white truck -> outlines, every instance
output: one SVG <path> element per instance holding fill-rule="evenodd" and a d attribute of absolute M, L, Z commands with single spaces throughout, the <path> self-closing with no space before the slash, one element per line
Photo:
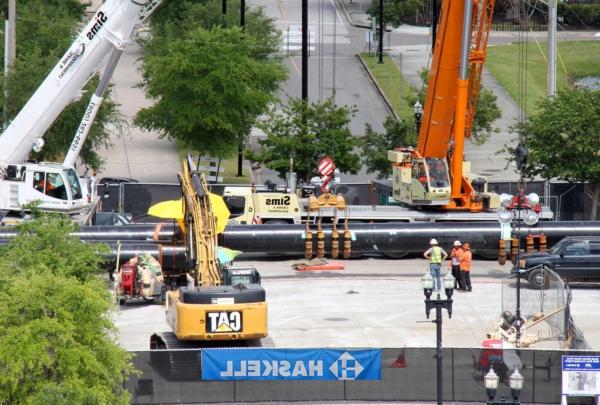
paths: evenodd
<path fill-rule="evenodd" d="M 19 212 L 25 204 L 39 200 L 39 209 L 70 214 L 79 214 L 91 208 L 94 198 L 92 181 L 80 178 L 73 166 L 102 100 L 102 96 L 123 48 L 130 40 L 135 28 L 151 14 L 162 0 L 107 0 L 78 34 L 76 39 L 11 123 L 0 136 L 0 213 Z M 64 109 L 80 95 L 81 89 L 112 52 L 111 57 L 100 84 L 88 106 L 64 163 L 32 163 L 27 160 L 31 150 L 38 151 L 44 146 L 43 136 Z"/>

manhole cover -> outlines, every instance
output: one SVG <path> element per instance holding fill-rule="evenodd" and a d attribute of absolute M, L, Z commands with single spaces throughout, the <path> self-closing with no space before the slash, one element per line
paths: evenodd
<path fill-rule="evenodd" d="M 346 318 L 325 318 L 326 321 L 338 322 L 341 321 L 347 321 L 350 319 Z"/>

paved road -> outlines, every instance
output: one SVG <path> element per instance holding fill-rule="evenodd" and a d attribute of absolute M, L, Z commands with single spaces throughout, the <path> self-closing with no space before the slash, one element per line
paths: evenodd
<path fill-rule="evenodd" d="M 292 260 L 264 259 L 237 261 L 238 265 L 253 265 L 261 272 L 269 306 L 269 328 L 270 340 L 275 347 L 435 347 L 435 325 L 425 319 L 423 297 L 420 281 L 427 265 L 423 259 L 392 260 L 373 258 L 345 261 L 346 269 L 342 271 L 298 273 L 291 269 Z M 503 290 L 507 297 L 517 296 L 513 283 L 502 287 L 502 279 L 509 271 L 508 267 L 489 261 L 474 261 L 473 293 L 454 293 L 454 311 L 451 319 L 444 315 L 444 344 L 450 347 L 479 347 L 486 334 L 492 330 L 494 322 L 502 311 Z M 151 333 L 169 331 L 162 307 L 158 305 L 123 305 L 117 316 L 120 343 L 129 350 L 145 350 Z M 572 311 L 576 324 L 583 330 L 588 343 L 595 349 L 600 348 L 600 333 L 595 321 L 598 287 L 573 289 Z M 535 347 L 559 347 L 555 342 L 542 342 Z M 523 306 L 532 291 L 523 286 Z"/>
<path fill-rule="evenodd" d="M 309 31 L 311 48 L 308 65 L 308 95 L 310 100 L 319 101 L 333 96 L 337 104 L 353 106 L 358 110 L 350 124 L 350 131 L 357 136 L 363 135 L 367 122 L 377 131 L 383 131 L 383 123 L 388 113 L 385 106 L 363 68 L 355 56 L 364 50 L 364 30 L 350 25 L 344 13 L 337 8 L 337 2 L 330 0 L 308 0 Z M 289 70 L 289 78 L 280 91 L 281 100 L 285 101 L 290 97 L 301 98 L 301 2 L 294 0 L 253 0 L 250 4 L 264 7 L 267 15 L 275 20 L 283 35 L 282 52 L 286 57 L 286 64 Z M 362 170 L 358 175 L 354 176 L 342 174 L 341 180 L 347 182 L 368 182 L 374 177 Z M 261 181 L 270 180 L 281 183 L 276 173 L 263 168 L 261 175 Z M 255 136 L 261 136 L 256 131 Z M 257 143 L 255 138 L 252 143 Z"/>

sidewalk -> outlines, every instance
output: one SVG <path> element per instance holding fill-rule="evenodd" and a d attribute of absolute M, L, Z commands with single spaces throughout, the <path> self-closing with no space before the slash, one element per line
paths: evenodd
<path fill-rule="evenodd" d="M 372 28 L 372 23 L 371 18 L 366 12 L 370 6 L 373 0 L 337 0 L 351 25 L 358 27 L 368 28 Z"/>

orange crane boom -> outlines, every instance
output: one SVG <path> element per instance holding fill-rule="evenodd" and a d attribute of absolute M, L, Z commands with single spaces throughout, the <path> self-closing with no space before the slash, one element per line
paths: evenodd
<path fill-rule="evenodd" d="M 428 80 L 428 87 L 424 103 L 423 115 L 416 150 L 398 149 L 387 154 L 397 170 L 398 178 L 393 196 L 410 205 L 434 205 L 444 209 L 454 209 L 474 211 L 483 211 L 482 198 L 463 173 L 464 142 L 471 134 L 480 85 L 481 75 L 486 56 L 486 51 L 494 7 L 494 0 L 472 0 L 456 1 L 444 0 L 442 3 L 436 41 L 433 48 L 433 58 Z"/>

